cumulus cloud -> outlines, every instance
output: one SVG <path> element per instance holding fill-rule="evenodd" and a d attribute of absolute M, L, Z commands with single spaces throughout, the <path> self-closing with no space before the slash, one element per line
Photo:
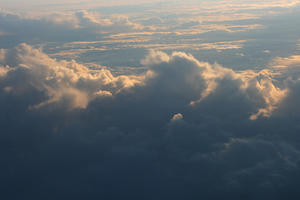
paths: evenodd
<path fill-rule="evenodd" d="M 74 61 L 58 61 L 49 57 L 40 50 L 23 43 L 16 47 L 10 50 L 1 52 L 0 63 L 3 67 L 1 67 L 1 75 L 5 76 L 1 84 L 3 88 L 10 88 L 7 92 L 19 97 L 30 90 L 35 90 L 44 95 L 45 100 L 42 98 L 38 104 L 29 105 L 33 108 L 41 107 L 46 105 L 63 101 L 70 106 L 70 109 L 77 108 L 85 108 L 90 100 L 99 96 L 108 96 L 117 93 L 126 88 L 129 88 L 137 84 L 142 84 L 143 76 L 121 76 L 115 77 L 109 70 L 103 69 L 96 70 L 92 70 L 83 65 L 79 64 Z"/>
<path fill-rule="evenodd" d="M 155 98 L 163 104 L 170 102 L 168 106 L 176 112 L 186 107 L 196 107 L 204 101 L 212 101 L 211 99 L 227 98 L 225 95 L 242 98 L 244 102 L 251 105 L 247 113 L 256 112 L 249 115 L 250 119 L 256 119 L 260 116 L 270 117 L 274 109 L 276 109 L 281 100 L 286 97 L 288 89 L 284 88 L 281 89 L 273 84 L 271 76 L 268 72 L 256 72 L 250 71 L 242 73 L 235 72 L 231 69 L 227 69 L 217 64 L 211 64 L 199 61 L 192 56 L 181 52 L 176 52 L 170 55 L 158 51 L 150 51 L 149 55 L 141 62 L 149 69 L 146 73 L 139 75 L 124 76 L 126 75 L 115 76 L 108 70 L 100 66 L 98 66 L 102 69 L 94 70 L 87 67 L 74 61 L 58 61 L 49 57 L 40 50 L 25 44 L 22 44 L 11 50 L 2 50 L 0 54 L 1 74 L 4 77 L 2 82 L 3 88 L 11 88 L 7 92 L 17 95 L 22 95 L 33 88 L 46 96 L 40 102 L 30 105 L 32 108 L 36 108 L 65 100 L 70 103 L 70 109 L 77 108 L 86 108 L 90 102 L 99 96 L 107 97 L 116 95 L 131 88 L 132 93 L 145 101 L 144 97 Z M 21 84 L 19 77 L 25 80 Z"/>
<path fill-rule="evenodd" d="M 145 73 L 137 75 L 116 75 L 102 67 L 92 69 L 75 61 L 54 60 L 40 50 L 25 44 L 21 44 L 12 49 L 0 51 L 0 119 L 1 123 L 0 146 L 0 153 L 3 163 L 0 167 L 2 178 L 1 186 L 4 190 L 2 196 L 17 199 L 21 197 L 62 199 L 66 198 L 81 199 L 87 197 L 91 199 L 99 198 L 112 199 L 126 198 L 131 199 L 207 199 L 234 198 L 263 199 L 267 198 L 280 199 L 288 193 L 292 195 L 292 199 L 298 199 L 300 152 L 298 147 L 299 139 L 298 112 L 293 112 L 293 119 L 287 110 L 293 110 L 287 105 L 297 105 L 299 94 L 298 80 L 292 79 L 276 81 L 279 72 L 270 70 L 258 72 L 252 71 L 237 72 L 219 65 L 199 61 L 191 55 L 181 52 L 169 54 L 161 52 L 151 51 L 141 63 L 148 69 Z"/>
<path fill-rule="evenodd" d="M 183 115 L 180 113 L 175 114 L 172 118 L 171 121 L 172 122 L 179 121 L 183 119 Z"/>

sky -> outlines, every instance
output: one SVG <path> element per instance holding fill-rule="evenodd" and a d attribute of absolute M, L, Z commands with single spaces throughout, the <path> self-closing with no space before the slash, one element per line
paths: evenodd
<path fill-rule="evenodd" d="M 256 200 L 299 199 L 300 169 L 300 20 L 300 0 L 268 0 L 258 1 L 236 0 L 169 0 L 165 1 L 81 0 L 40 1 L 34 0 L 0 0 L 0 178 L 0 198 L 9 200 L 30 199 L 78 199 L 183 200 L 209 199 Z"/>

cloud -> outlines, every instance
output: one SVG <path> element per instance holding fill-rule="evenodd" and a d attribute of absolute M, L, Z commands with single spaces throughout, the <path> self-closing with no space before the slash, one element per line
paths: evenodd
<path fill-rule="evenodd" d="M 108 18 L 101 19 L 101 15 L 98 14 L 85 11 L 80 11 L 75 13 L 75 15 L 79 21 L 79 27 L 84 28 L 90 29 L 94 29 L 103 32 L 108 32 L 112 33 L 121 32 L 125 32 L 139 30 L 143 30 L 143 26 L 132 22 L 130 21 L 129 20 L 127 16 L 118 15 L 112 16 Z"/>
<path fill-rule="evenodd" d="M 174 122 L 179 121 L 183 119 L 183 115 L 180 113 L 175 114 L 172 118 L 171 121 L 172 122 Z"/>
<path fill-rule="evenodd" d="M 294 67 L 299 67 L 300 63 L 300 55 L 295 55 L 285 58 L 279 57 L 275 59 L 274 59 L 273 63 L 275 63 L 272 65 L 276 65 L 273 67 L 277 68 L 281 68 Z"/>
<path fill-rule="evenodd" d="M 112 75 L 110 71 L 105 69 L 91 70 L 85 66 L 77 63 L 74 61 L 58 61 L 49 57 L 40 50 L 23 43 L 13 49 L 6 51 L 2 51 L 1 55 L 0 64 L 7 67 L 1 67 L 1 73 L 4 78 L 2 86 L 6 88 L 11 88 L 8 92 L 16 96 L 20 96 L 26 93 L 30 90 L 35 90 L 43 95 L 45 97 L 39 103 L 30 105 L 33 108 L 38 108 L 53 103 L 64 102 L 69 109 L 78 108 L 85 108 L 90 100 L 99 96 L 107 96 L 107 94 L 117 93 L 126 88 L 130 88 L 136 84 L 142 84 L 143 77 L 133 76 L 120 76 L 116 77 Z"/>
<path fill-rule="evenodd" d="M 270 69 L 258 72 L 250 71 L 237 72 L 219 65 L 199 61 L 191 55 L 182 52 L 166 53 L 151 50 L 142 63 L 148 70 L 144 73 L 136 75 L 115 75 L 107 69 L 101 66 L 90 68 L 75 61 L 54 60 L 40 50 L 25 44 L 21 44 L 14 48 L 0 51 L 0 102 L 1 114 L 0 155 L 3 161 L 0 170 L 2 180 L 0 184 L 4 191 L 1 195 L 6 198 L 18 199 L 22 197 L 29 197 L 33 199 L 50 198 L 56 199 L 69 198 L 75 199 L 90 198 L 120 199 L 118 197 L 133 199 L 186 199 L 220 199 L 220 197 L 234 199 L 248 198 L 253 199 L 263 199 L 267 198 L 280 199 L 288 193 L 296 200 L 299 196 L 298 190 L 300 161 L 298 113 L 295 109 L 292 118 L 289 112 L 292 108 L 285 106 L 298 104 L 299 92 L 299 81 L 288 78 L 283 82 L 275 80 L 279 72 Z"/>
<path fill-rule="evenodd" d="M 97 39 L 105 34 L 112 33 L 116 33 L 142 30 L 144 27 L 129 20 L 127 16 L 111 16 L 105 17 L 96 13 L 88 12 L 83 10 L 83 11 L 56 13 L 52 13 L 45 15 L 34 16 L 34 15 L 21 15 L 9 12 L 0 11 L 0 25 L 1 23 L 0 31 L 5 34 L 0 36 L 6 39 L 6 43 L 16 42 L 27 42 L 38 41 L 42 42 L 53 41 L 76 41 L 81 40 L 85 41 L 89 38 L 88 40 Z"/>
<path fill-rule="evenodd" d="M 252 104 L 252 109 L 248 110 L 249 113 L 256 112 L 248 117 L 255 119 L 261 115 L 267 117 L 271 116 L 272 112 L 287 95 L 287 88 L 281 89 L 273 84 L 272 79 L 268 73 L 258 79 L 261 76 L 262 72 L 257 73 L 252 71 L 245 73 L 238 73 L 217 64 L 212 65 L 208 63 L 198 61 L 191 55 L 180 52 L 176 52 L 170 55 L 156 51 L 151 51 L 147 57 L 141 63 L 149 69 L 146 73 L 139 75 L 124 76 L 126 75 L 114 76 L 109 70 L 102 68 L 93 70 L 85 66 L 74 61 L 58 61 L 49 57 L 40 50 L 25 44 L 22 44 L 11 50 L 2 50 L 0 57 L 1 73 L 4 77 L 3 88 L 10 88 L 7 92 L 17 95 L 21 95 L 25 93 L 30 89 L 34 89 L 45 96 L 40 102 L 29 105 L 32 108 L 38 108 L 50 104 L 60 102 L 70 102 L 69 109 L 78 108 L 86 108 L 88 104 L 99 96 L 115 96 L 128 90 L 147 103 L 153 104 L 144 98 L 144 96 L 155 99 L 155 101 L 162 101 L 162 106 L 164 103 L 176 101 L 168 107 L 178 109 L 182 109 L 186 107 L 195 107 L 208 99 L 213 102 L 210 98 L 220 98 L 227 93 L 244 99 L 245 103 Z M 19 77 L 25 80 L 22 84 Z M 156 100 L 157 96 L 161 99 Z"/>

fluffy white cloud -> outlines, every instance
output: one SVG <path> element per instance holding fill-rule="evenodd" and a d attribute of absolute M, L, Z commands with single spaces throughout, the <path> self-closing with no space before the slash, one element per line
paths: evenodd
<path fill-rule="evenodd" d="M 74 61 L 58 61 L 49 57 L 41 51 L 25 44 L 22 44 L 11 50 L 2 50 L 0 56 L 2 83 L 2 87 L 7 89 L 4 91 L 17 95 L 21 95 L 33 88 L 47 96 L 38 103 L 30 105 L 33 109 L 50 104 L 60 102 L 69 102 L 69 109 L 78 108 L 86 108 L 91 101 L 100 96 L 107 97 L 126 91 L 130 88 L 134 95 L 140 98 L 147 96 L 150 98 L 155 98 L 159 97 L 161 101 L 170 102 L 170 108 L 196 107 L 205 100 L 214 102 L 213 98 L 218 99 L 239 96 L 249 103 L 254 105 L 248 112 L 254 112 L 253 107 L 257 111 L 248 116 L 252 119 L 256 119 L 261 115 L 267 117 L 271 116 L 272 112 L 287 95 L 287 88 L 281 89 L 273 84 L 272 79 L 272 74 L 268 71 L 258 73 L 251 71 L 240 73 L 235 72 L 231 69 L 227 69 L 217 64 L 212 65 L 208 63 L 200 62 L 192 56 L 184 53 L 178 52 L 168 55 L 162 52 L 151 51 L 150 54 L 141 62 L 149 69 L 145 74 L 125 76 L 126 75 L 115 76 L 108 70 L 100 66 L 98 70 L 91 69 Z M 143 92 L 138 91 L 141 87 Z"/>
<path fill-rule="evenodd" d="M 171 121 L 172 122 L 174 122 L 179 121 L 183 119 L 183 115 L 180 113 L 175 114 L 172 118 Z"/>
<path fill-rule="evenodd" d="M 212 65 L 208 63 L 198 62 L 193 56 L 178 52 L 169 56 L 161 52 L 154 52 L 152 51 L 141 63 L 151 65 L 151 70 L 154 74 L 158 74 L 156 80 L 161 88 L 166 87 L 164 93 L 170 94 L 174 93 L 178 93 L 178 96 L 187 98 L 190 106 L 194 106 L 200 103 L 211 95 L 216 99 L 221 98 L 225 99 L 229 96 L 233 96 L 238 95 L 243 97 L 257 108 L 257 112 L 250 115 L 250 119 L 255 119 L 259 116 L 269 117 L 273 111 L 287 95 L 287 88 L 280 88 L 274 85 L 272 78 L 272 74 L 268 71 L 255 72 L 253 71 L 247 71 L 240 73 L 223 67 L 217 64 Z M 235 86 L 235 90 L 229 87 L 230 85 Z M 179 97 L 173 98 L 178 100 Z M 227 86 L 221 84 L 227 84 Z"/>
<path fill-rule="evenodd" d="M 49 57 L 40 50 L 38 49 L 33 49 L 30 45 L 22 44 L 13 49 L 1 52 L 0 61 L 1 66 L 0 68 L 2 77 L 4 76 L 3 80 L 1 84 L 3 88 L 11 88 L 5 92 L 20 96 L 21 96 L 30 90 L 34 90 L 38 91 L 46 96 L 46 99 L 40 100 L 39 104 L 29 105 L 33 108 L 38 108 L 50 104 L 64 102 L 68 109 L 79 108 L 86 108 L 90 100 L 100 96 L 108 96 L 119 92 L 124 89 L 132 87 L 137 84 L 142 84 L 144 77 L 142 76 L 113 76 L 110 71 L 99 66 L 99 70 L 93 70 L 83 65 L 79 64 L 74 61 L 58 61 Z"/>

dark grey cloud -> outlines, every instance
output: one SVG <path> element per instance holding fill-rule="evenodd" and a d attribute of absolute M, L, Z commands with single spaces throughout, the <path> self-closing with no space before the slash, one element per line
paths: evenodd
<path fill-rule="evenodd" d="M 41 51 L 24 43 L 12 49 L 0 51 L 0 119 L 1 123 L 0 150 L 1 196 L 5 199 L 84 199 L 221 199 L 298 199 L 300 195 L 298 191 L 300 159 L 298 129 L 299 114 L 295 111 L 291 117 L 289 110 L 297 106 L 298 80 L 284 80 L 279 87 L 273 84 L 271 71 L 238 73 L 216 64 L 202 63 L 189 54 L 178 52 L 168 55 L 162 52 L 151 52 L 141 63 L 149 69 L 145 74 L 130 76 L 116 76 L 106 69 L 90 69 L 73 61 L 60 61 L 52 59 Z"/>

